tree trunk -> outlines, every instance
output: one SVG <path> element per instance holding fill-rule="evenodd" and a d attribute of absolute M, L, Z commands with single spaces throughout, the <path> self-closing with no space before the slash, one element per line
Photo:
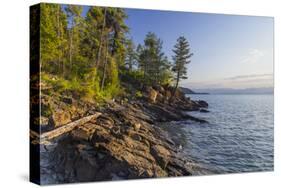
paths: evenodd
<path fill-rule="evenodd" d="M 98 117 L 102 115 L 100 112 L 96 112 L 95 114 L 87 116 L 72 122 L 55 129 L 51 131 L 43 133 L 44 134 L 38 134 L 37 132 L 31 131 L 30 134 L 34 140 L 31 142 L 34 144 L 43 144 L 61 135 L 67 133 L 71 131 L 75 128 L 79 126 L 81 126 L 89 121 L 97 119 Z"/>
<path fill-rule="evenodd" d="M 98 68 L 100 61 L 101 55 L 102 45 L 103 35 L 106 23 L 107 8 L 104 8 L 104 17 L 103 22 L 102 29 L 100 37 L 100 42 L 98 51 L 98 55 L 96 65 Z"/>
<path fill-rule="evenodd" d="M 101 90 L 105 89 L 104 88 L 105 79 L 106 75 L 106 69 L 108 54 L 108 44 L 107 39 L 106 37 L 105 46 L 105 60 L 103 66 L 103 73 L 101 85 Z"/>
<path fill-rule="evenodd" d="M 58 58 L 58 62 L 59 70 L 61 67 L 62 76 L 63 74 L 63 60 L 61 63 L 61 37 L 60 28 L 61 30 L 60 25 L 60 6 L 58 6 L 57 13 L 56 12 L 57 22 L 57 28 L 58 44 L 58 52 L 59 50 Z"/>
<path fill-rule="evenodd" d="M 147 60 L 145 58 L 144 67 L 144 78 L 143 76 L 144 83 L 146 83 L 147 69 Z"/>
<path fill-rule="evenodd" d="M 74 25 L 73 19 L 71 25 L 72 27 L 70 31 L 70 38 L 69 53 L 69 60 L 70 70 L 72 67 L 72 56 L 73 42 L 73 38 L 74 28 L 73 23 Z"/>
<path fill-rule="evenodd" d="M 69 41 L 69 58 L 68 56 L 69 60 L 69 65 L 72 66 L 72 44 L 73 40 L 72 42 L 73 38 L 72 40 L 73 36 L 73 29 L 71 29 L 69 35 L 70 40 Z"/>
<path fill-rule="evenodd" d="M 173 99 L 177 90 L 179 81 L 179 72 L 178 70 L 176 84 L 172 95 L 171 99 Z"/>
<path fill-rule="evenodd" d="M 129 72 L 132 72 L 132 65 L 133 67 L 132 62 L 133 61 L 131 57 L 130 56 L 129 63 Z"/>
<path fill-rule="evenodd" d="M 113 41 L 111 53 L 112 58 L 115 54 L 116 52 L 116 41 L 119 37 L 118 31 L 115 31 Z"/>

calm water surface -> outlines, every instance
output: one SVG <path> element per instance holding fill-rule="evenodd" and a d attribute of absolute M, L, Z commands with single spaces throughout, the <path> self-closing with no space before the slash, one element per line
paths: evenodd
<path fill-rule="evenodd" d="M 241 172 L 264 171 L 269 171 L 273 170 L 274 148 L 273 139 L 274 133 L 274 103 L 273 95 L 191 95 L 190 97 L 195 100 L 206 100 L 209 104 L 209 113 L 191 112 L 187 113 L 200 118 L 206 119 L 209 123 L 204 124 L 200 124 L 189 121 L 175 122 L 173 127 L 176 127 L 181 130 L 179 135 L 182 142 L 183 152 L 202 166 L 216 173 Z"/>

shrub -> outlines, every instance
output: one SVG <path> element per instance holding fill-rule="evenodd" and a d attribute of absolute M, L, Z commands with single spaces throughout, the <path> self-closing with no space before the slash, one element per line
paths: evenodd
<path fill-rule="evenodd" d="M 143 97 L 143 95 L 141 91 L 137 91 L 135 94 L 136 97 L 139 98 Z"/>

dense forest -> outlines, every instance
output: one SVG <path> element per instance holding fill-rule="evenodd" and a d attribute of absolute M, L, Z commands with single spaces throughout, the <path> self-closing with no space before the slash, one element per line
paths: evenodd
<path fill-rule="evenodd" d="M 177 88 L 181 79 L 187 79 L 187 69 L 186 65 L 190 63 L 190 59 L 192 55 L 189 44 L 185 37 L 180 36 L 176 42 L 173 51 L 174 55 L 171 62 L 162 50 L 163 42 L 154 32 L 148 32 L 142 44 L 134 44 L 129 32 L 130 28 L 126 25 L 125 21 L 128 17 L 124 9 L 119 8 L 99 7 L 90 7 L 85 16 L 82 16 L 83 6 L 71 5 L 41 4 L 40 31 L 40 49 L 41 81 L 61 93 L 71 93 L 88 100 L 97 99 L 109 99 L 122 94 L 124 91 L 122 85 L 122 78 L 132 79 L 136 80 L 143 85 L 170 85 Z"/>

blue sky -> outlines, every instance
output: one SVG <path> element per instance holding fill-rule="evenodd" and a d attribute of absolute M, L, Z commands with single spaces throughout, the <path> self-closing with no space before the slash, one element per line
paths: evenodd
<path fill-rule="evenodd" d="M 273 87 L 273 81 L 273 18 L 268 17 L 244 16 L 216 14 L 194 13 L 171 11 L 145 10 L 139 9 L 125 9 L 129 17 L 126 22 L 130 28 L 130 35 L 133 39 L 136 45 L 143 42 L 146 34 L 150 31 L 154 33 L 163 40 L 163 50 L 171 61 L 173 53 L 172 50 L 178 36 L 185 36 L 188 40 L 191 46 L 191 50 L 194 54 L 188 67 L 188 79 L 181 82 L 181 85 L 195 89 L 210 88 L 237 88 L 235 89 L 248 88 Z M 87 8 L 85 8 L 83 14 L 85 14 Z"/>
<path fill-rule="evenodd" d="M 129 16 L 127 23 L 131 29 L 130 33 L 135 43 L 142 43 L 146 33 L 149 31 L 155 32 L 163 41 L 164 52 L 170 57 L 173 55 L 172 50 L 177 38 L 182 35 L 186 37 L 190 43 L 191 49 L 194 54 L 188 67 L 188 75 L 189 79 L 181 82 L 182 86 L 190 87 L 194 89 L 207 88 L 234 88 L 239 89 L 244 88 L 273 87 L 273 18 L 265 17 L 228 15 L 216 14 L 193 13 L 169 11 L 161 11 L 130 9 L 126 9 Z"/>

